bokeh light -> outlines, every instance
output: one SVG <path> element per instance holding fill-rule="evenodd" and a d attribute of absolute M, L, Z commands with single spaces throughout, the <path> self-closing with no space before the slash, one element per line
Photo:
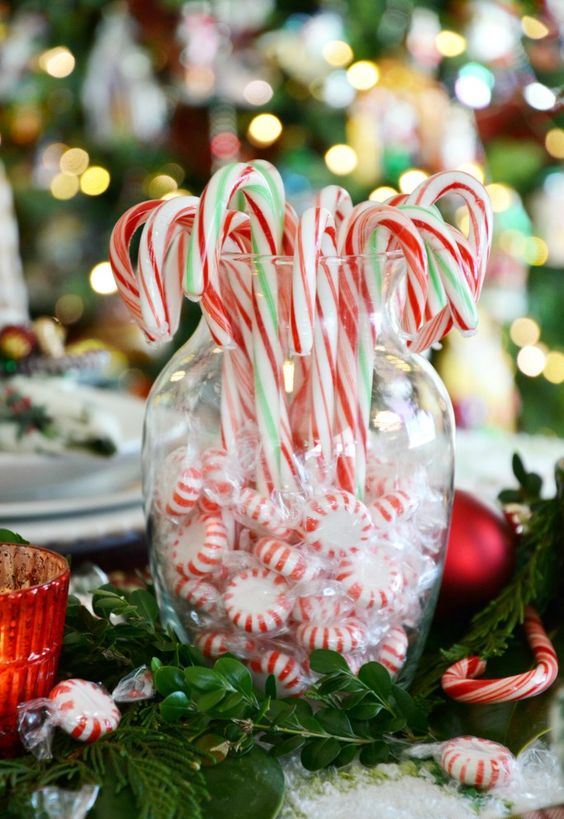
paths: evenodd
<path fill-rule="evenodd" d="M 552 109 L 556 103 L 556 96 L 553 91 L 541 83 L 537 82 L 533 82 L 525 86 L 523 93 L 525 99 L 530 106 L 538 110 L 544 111 Z"/>
<path fill-rule="evenodd" d="M 260 106 L 269 102 L 272 98 L 273 94 L 273 90 L 270 84 L 264 80 L 256 79 L 258 80 L 253 80 L 246 85 L 243 91 L 243 96 L 248 103 L 255 106 Z"/>
<path fill-rule="evenodd" d="M 539 346 L 527 345 L 520 350 L 517 357 L 517 366 L 522 373 L 530 377 L 536 377 L 542 373 L 546 363 L 546 354 Z"/>
<path fill-rule="evenodd" d="M 541 39 L 545 37 L 549 34 L 549 28 L 539 19 L 525 14 L 521 20 L 521 25 L 523 33 L 530 39 Z"/>
<path fill-rule="evenodd" d="M 553 157 L 559 159 L 564 159 L 564 129 L 560 128 L 552 128 L 547 133 L 545 139 L 545 146 L 548 153 Z"/>
<path fill-rule="evenodd" d="M 413 192 L 418 185 L 429 176 L 424 170 L 413 168 L 404 172 L 399 179 L 399 187 L 401 192 L 407 194 Z"/>
<path fill-rule="evenodd" d="M 60 156 L 59 164 L 61 171 L 77 175 L 82 174 L 88 166 L 89 162 L 89 155 L 83 148 L 69 148 Z"/>
<path fill-rule="evenodd" d="M 469 63 L 460 69 L 455 85 L 455 91 L 456 95 L 461 102 L 469 107 L 476 109 L 481 109 L 486 107 L 490 104 L 492 96 L 492 91 L 495 80 L 493 74 L 486 67 L 476 63 Z"/>
<path fill-rule="evenodd" d="M 517 346 L 522 347 L 536 344 L 540 337 L 540 328 L 538 324 L 534 319 L 525 316 L 515 319 L 511 325 L 510 330 L 510 338 Z"/>
<path fill-rule="evenodd" d="M 324 59 L 331 65 L 335 67 L 343 67 L 349 64 L 352 60 L 354 55 L 352 49 L 348 43 L 342 40 L 332 40 L 324 45 L 322 52 Z"/>
<path fill-rule="evenodd" d="M 375 86 L 379 79 L 380 73 L 377 65 L 371 61 L 364 60 L 353 63 L 347 70 L 347 78 L 351 86 L 357 90 L 363 91 L 368 90 Z"/>
<path fill-rule="evenodd" d="M 147 186 L 147 192 L 150 198 L 155 199 L 162 198 L 168 194 L 176 192 L 178 188 L 177 180 L 168 174 L 157 174 L 149 179 Z"/>
<path fill-rule="evenodd" d="M 544 377 L 550 382 L 554 384 L 559 384 L 564 382 L 564 353 L 557 351 L 551 351 L 547 354 L 545 364 L 543 370 Z"/>
<path fill-rule="evenodd" d="M 100 195 L 106 191 L 110 183 L 110 174 L 105 168 L 98 166 L 92 166 L 83 173 L 80 179 L 80 190 L 87 195 L 94 196 Z"/>
<path fill-rule="evenodd" d="M 466 40 L 462 35 L 450 30 L 442 30 L 435 36 L 435 45 L 439 53 L 444 57 L 454 57 L 463 53 L 466 48 Z"/>
<path fill-rule="evenodd" d="M 89 277 L 91 288 L 97 293 L 101 295 L 109 295 L 117 292 L 117 286 L 111 268 L 109 261 L 103 261 L 96 264 L 92 269 Z"/>
<path fill-rule="evenodd" d="M 479 163 L 475 162 L 466 162 L 457 166 L 457 170 L 463 171 L 469 174 L 479 181 L 479 182 L 483 183 L 485 178 L 484 171 L 483 167 Z"/>
<path fill-rule="evenodd" d="M 61 296 L 57 299 L 55 306 L 55 315 L 60 322 L 65 325 L 76 323 L 82 317 L 84 310 L 84 304 L 82 298 L 78 295 L 69 293 Z"/>
<path fill-rule="evenodd" d="M 277 116 L 269 113 L 262 113 L 254 117 L 251 121 L 248 128 L 247 135 L 250 142 L 256 146 L 268 146 L 274 143 L 281 135 L 283 128 L 281 121 Z"/>
<path fill-rule="evenodd" d="M 392 187 L 388 186 L 380 186 L 373 190 L 369 195 L 369 200 L 379 202 L 383 202 L 390 198 L 398 193 L 398 191 Z"/>
<path fill-rule="evenodd" d="M 337 144 L 329 148 L 325 155 L 325 162 L 329 170 L 336 175 L 347 175 L 353 172 L 358 165 L 358 158 L 356 153 L 351 146 L 344 144 Z"/>
<path fill-rule="evenodd" d="M 512 205 L 514 196 L 513 191 L 508 186 L 497 183 L 493 183 L 486 186 L 486 189 L 490 197 L 492 208 L 494 212 L 499 213 L 508 210 Z"/>
<path fill-rule="evenodd" d="M 527 263 L 533 266 L 542 266 L 547 262 L 549 255 L 549 251 L 548 246 L 544 240 L 539 237 L 533 236 L 526 239 L 524 258 Z"/>
<path fill-rule="evenodd" d="M 38 64 L 41 70 L 55 78 L 64 78 L 70 75 L 74 69 L 75 65 L 75 58 L 68 48 L 64 46 L 57 46 L 43 52 L 38 59 Z"/>
<path fill-rule="evenodd" d="M 54 198 L 61 200 L 66 200 L 70 199 L 76 195 L 79 189 L 79 181 L 76 175 L 62 172 L 55 175 L 51 181 L 50 186 L 50 191 Z"/>

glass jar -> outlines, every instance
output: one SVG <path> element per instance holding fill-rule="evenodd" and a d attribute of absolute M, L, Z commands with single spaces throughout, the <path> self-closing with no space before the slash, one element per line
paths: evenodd
<path fill-rule="evenodd" d="M 211 659 L 229 651 L 244 659 L 259 679 L 274 672 L 281 694 L 298 693 L 310 681 L 308 655 L 314 647 L 341 651 L 354 670 L 369 659 L 381 661 L 401 682 L 408 680 L 424 644 L 439 587 L 450 518 L 453 477 L 453 415 L 448 393 L 427 359 L 411 352 L 401 331 L 406 301 L 404 261 L 393 253 L 370 256 L 320 259 L 314 322 L 291 308 L 293 260 L 285 257 L 223 256 L 217 288 L 230 326 L 232 346 L 219 348 L 211 338 L 214 315 L 203 318 L 192 337 L 178 350 L 155 383 L 148 402 L 143 456 L 144 490 L 152 569 L 163 618 Z"/>

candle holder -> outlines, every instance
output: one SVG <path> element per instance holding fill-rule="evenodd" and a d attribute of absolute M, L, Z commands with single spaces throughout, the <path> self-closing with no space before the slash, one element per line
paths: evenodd
<path fill-rule="evenodd" d="M 19 745 L 17 730 L 17 705 L 33 698 L 46 696 L 53 686 L 61 649 L 66 610 L 70 572 L 67 561 L 63 556 L 48 550 L 29 545 L 2 543 L 0 547 L 0 756 L 12 756 L 17 752 Z"/>

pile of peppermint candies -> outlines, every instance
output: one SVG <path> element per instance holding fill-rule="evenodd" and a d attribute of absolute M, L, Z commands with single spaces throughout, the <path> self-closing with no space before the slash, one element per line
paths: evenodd
<path fill-rule="evenodd" d="M 218 436 L 211 442 L 195 435 L 168 455 L 156 475 L 151 528 L 167 587 L 201 651 L 211 659 L 229 651 L 246 660 L 257 676 L 275 675 L 281 695 L 301 692 L 310 681 L 309 651 L 321 647 L 342 652 L 353 669 L 374 658 L 397 675 L 406 661 L 410 630 L 417 630 L 433 583 L 447 524 L 445 496 L 433 487 L 425 468 L 409 461 L 384 462 L 375 448 L 369 423 L 377 330 L 370 317 L 377 311 L 375 289 L 386 281 L 385 259 L 403 257 L 406 276 L 395 294 L 401 331 L 411 351 L 424 351 L 453 328 L 470 334 L 477 326 L 476 306 L 485 273 L 492 231 L 491 205 L 482 184 L 463 172 L 440 173 L 425 179 L 410 195 L 398 195 L 386 203 L 364 202 L 354 207 L 346 190 L 332 185 L 318 193 L 316 205 L 299 217 L 286 201 L 281 178 L 273 166 L 260 160 L 225 166 L 212 177 L 201 197 L 187 196 L 145 202 L 128 210 L 117 223 L 111 238 L 110 258 L 118 289 L 130 313 L 152 343 L 167 340 L 176 332 L 184 296 L 200 302 L 211 350 L 221 351 Z M 435 203 L 450 193 L 462 197 L 469 214 L 468 238 L 444 220 Z M 138 228 L 141 232 L 136 266 L 132 262 L 129 245 Z M 292 363 L 294 388 L 286 393 L 284 368 Z M 290 275 L 280 275 L 280 259 Z"/>

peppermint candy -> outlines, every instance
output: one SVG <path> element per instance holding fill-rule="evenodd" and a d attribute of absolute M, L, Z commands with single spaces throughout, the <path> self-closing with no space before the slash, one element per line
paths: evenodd
<path fill-rule="evenodd" d="M 292 581 L 307 581 L 312 579 L 318 569 L 308 561 L 302 552 L 280 540 L 272 538 L 261 538 L 254 547 L 253 552 L 260 562 L 266 567 L 282 575 Z"/>
<path fill-rule="evenodd" d="M 243 630 L 254 633 L 262 633 L 274 631 L 282 627 L 288 618 L 292 609 L 292 601 L 287 597 L 288 585 L 283 577 L 265 568 L 250 568 L 235 575 L 228 584 L 224 597 L 227 615 L 234 625 Z"/>
<path fill-rule="evenodd" d="M 376 651 L 375 660 L 387 668 L 392 677 L 396 676 L 403 666 L 407 654 L 408 644 L 408 638 L 404 629 L 400 626 L 393 626 L 388 632 Z"/>
<path fill-rule="evenodd" d="M 253 671 L 267 675 L 274 675 L 279 688 L 282 688 L 284 694 L 293 695 L 299 693 L 304 690 L 305 686 L 303 671 L 300 665 L 294 658 L 283 652 L 276 650 L 269 650 L 260 659 L 251 661 L 249 665 Z"/>
<path fill-rule="evenodd" d="M 257 652 L 257 644 L 255 640 L 244 635 L 225 630 L 207 630 L 198 633 L 194 641 L 196 645 L 205 656 L 211 659 L 215 659 L 225 653 L 232 652 L 240 656 L 250 656 Z"/>
<path fill-rule="evenodd" d="M 328 649 L 346 654 L 358 648 L 366 639 L 366 628 L 358 621 L 350 619 L 323 626 L 317 623 L 303 623 L 296 629 L 296 636 L 299 643 L 307 649 Z"/>
<path fill-rule="evenodd" d="M 175 517 L 185 516 L 191 514 L 196 507 L 199 498 L 202 490 L 202 473 L 196 466 L 184 466 L 181 470 L 177 480 L 174 485 L 172 492 L 166 505 L 166 514 Z"/>
<path fill-rule="evenodd" d="M 503 745 L 487 740 L 471 736 L 463 736 L 449 740 L 444 744 L 440 757 L 440 764 L 447 774 L 462 783 L 484 789 L 490 789 L 497 785 L 503 785 L 510 779 L 515 759 L 509 750 Z"/>
<path fill-rule="evenodd" d="M 229 456 L 226 450 L 219 448 L 209 448 L 203 453 L 202 460 L 202 468 L 203 484 L 208 497 L 211 501 L 221 505 L 227 505 L 232 499 L 235 489 L 235 482 L 230 473 L 231 466 Z"/>
<path fill-rule="evenodd" d="M 343 490 L 335 490 L 307 501 L 302 526 L 304 538 L 311 547 L 329 558 L 352 553 L 359 550 L 368 542 L 374 531 L 371 518 L 367 507 L 353 495 Z"/>
<path fill-rule="evenodd" d="M 367 554 L 354 554 L 340 561 L 336 575 L 336 580 L 341 583 L 348 595 L 356 601 L 358 605 L 364 608 L 380 610 L 388 606 L 403 584 L 403 578 L 394 561 L 386 555 L 374 552 Z"/>
<path fill-rule="evenodd" d="M 92 682 L 81 679 L 72 679 L 60 683 L 53 688 L 49 694 L 49 698 L 52 702 L 56 715 L 55 720 L 56 724 L 73 737 L 83 742 L 92 742 L 104 735 L 113 731 L 118 727 L 121 716 L 119 711 L 111 697 L 99 686 Z"/>
<path fill-rule="evenodd" d="M 224 609 L 222 594 L 217 588 L 207 581 L 193 578 L 180 577 L 175 587 L 175 593 L 180 597 L 185 600 L 197 609 L 208 614 L 221 615 Z"/>
<path fill-rule="evenodd" d="M 221 517 L 210 515 L 197 515 L 192 518 L 180 529 L 172 548 L 172 556 L 177 572 L 189 577 L 200 577 L 218 570 L 221 566 L 223 557 L 228 548 L 227 533 Z"/>
<path fill-rule="evenodd" d="M 292 612 L 292 620 L 299 622 L 332 622 L 340 618 L 348 616 L 352 611 L 354 603 L 346 596 L 335 594 L 329 595 L 319 594 L 314 595 L 305 595 L 296 598 Z"/>
<path fill-rule="evenodd" d="M 286 537 L 290 532 L 280 510 L 270 499 L 265 497 L 252 488 L 248 487 L 241 491 L 237 508 L 237 513 L 243 525 L 251 529 L 258 529 L 276 537 Z"/>
<path fill-rule="evenodd" d="M 416 509 L 418 505 L 418 499 L 402 490 L 396 490 L 382 495 L 369 505 L 369 510 L 374 526 L 378 529 L 388 528 L 396 523 L 401 519 L 407 519 Z"/>

